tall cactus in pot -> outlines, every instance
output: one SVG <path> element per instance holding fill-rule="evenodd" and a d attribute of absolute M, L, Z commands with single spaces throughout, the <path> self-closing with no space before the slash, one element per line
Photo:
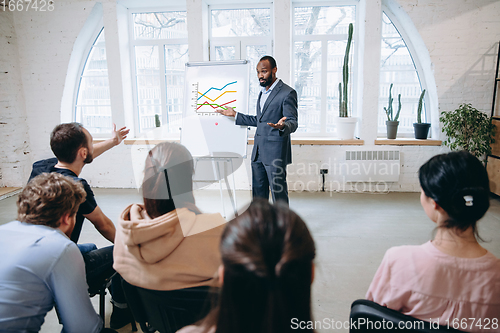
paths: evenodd
<path fill-rule="evenodd" d="M 419 101 L 417 109 L 417 123 L 422 123 L 422 114 L 423 98 L 426 91 L 424 88 L 419 98 Z"/>
<path fill-rule="evenodd" d="M 343 83 L 339 83 L 339 117 L 348 117 L 348 91 L 349 69 L 349 57 L 352 40 L 353 32 L 353 24 L 350 22 L 348 32 L 348 39 L 344 58 L 343 69 Z"/>
<path fill-rule="evenodd" d="M 392 82 L 389 89 L 389 93 L 388 108 L 384 107 L 384 111 L 386 112 L 388 122 L 389 121 L 398 121 L 402 105 L 401 104 L 401 94 L 398 95 L 398 110 L 394 118 L 393 113 L 393 105 L 392 90 L 393 86 Z"/>

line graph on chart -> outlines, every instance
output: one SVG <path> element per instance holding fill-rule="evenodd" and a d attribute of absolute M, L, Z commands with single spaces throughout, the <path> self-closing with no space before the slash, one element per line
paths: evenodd
<path fill-rule="evenodd" d="M 237 94 L 237 81 L 233 81 L 222 85 L 217 86 L 203 85 L 197 82 L 191 84 L 191 106 L 197 114 L 216 113 L 215 110 L 219 108 L 225 109 L 228 107 L 232 107 L 236 110 Z"/>

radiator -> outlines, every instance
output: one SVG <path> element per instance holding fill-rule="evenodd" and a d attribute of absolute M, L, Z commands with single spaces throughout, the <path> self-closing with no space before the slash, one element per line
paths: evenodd
<path fill-rule="evenodd" d="M 345 161 L 339 163 L 336 172 L 347 182 L 356 182 L 360 181 L 365 182 L 379 182 L 383 181 L 388 182 L 395 182 L 399 181 L 400 169 L 400 151 L 396 150 L 351 150 L 345 152 Z"/>

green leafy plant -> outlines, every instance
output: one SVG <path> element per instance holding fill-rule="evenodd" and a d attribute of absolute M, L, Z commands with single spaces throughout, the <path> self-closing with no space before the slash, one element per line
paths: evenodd
<path fill-rule="evenodd" d="M 339 117 L 348 117 L 348 91 L 349 69 L 349 55 L 352 41 L 353 31 L 353 24 L 350 22 L 348 32 L 348 39 L 344 58 L 343 69 L 343 85 L 339 82 Z"/>
<path fill-rule="evenodd" d="M 424 95 L 426 91 L 425 89 L 424 89 L 421 94 L 419 98 L 419 101 L 417 111 L 417 123 L 422 123 L 422 113 L 423 101 Z"/>
<path fill-rule="evenodd" d="M 398 110 L 394 118 L 393 115 L 393 106 L 392 90 L 393 84 L 391 83 L 389 91 L 389 93 L 388 108 L 384 107 L 384 109 L 386 113 L 388 121 L 398 121 L 401 109 L 401 94 L 398 95 Z"/>
<path fill-rule="evenodd" d="M 494 137 L 496 128 L 487 115 L 468 104 L 462 104 L 455 111 L 443 112 L 441 114 L 440 120 L 443 124 L 442 131 L 448 136 L 443 143 L 452 150 L 466 150 L 478 158 L 483 160 L 486 155 L 491 153 L 491 148 L 490 144 L 494 142 Z"/>
<path fill-rule="evenodd" d="M 161 127 L 160 116 L 157 114 L 155 114 L 155 126 L 157 127 Z"/>

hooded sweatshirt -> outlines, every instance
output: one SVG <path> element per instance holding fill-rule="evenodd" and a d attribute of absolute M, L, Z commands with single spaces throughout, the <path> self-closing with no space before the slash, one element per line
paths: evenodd
<path fill-rule="evenodd" d="M 133 204 L 127 207 L 121 215 L 118 224 L 115 238 L 114 255 L 114 269 L 130 284 L 147 289 L 158 290 L 175 290 L 200 286 L 209 286 L 214 285 L 214 277 L 221 263 L 219 247 L 221 235 L 226 222 L 220 214 L 196 214 L 186 208 L 180 208 L 159 217 L 152 219 L 148 216 L 142 205 Z"/>

